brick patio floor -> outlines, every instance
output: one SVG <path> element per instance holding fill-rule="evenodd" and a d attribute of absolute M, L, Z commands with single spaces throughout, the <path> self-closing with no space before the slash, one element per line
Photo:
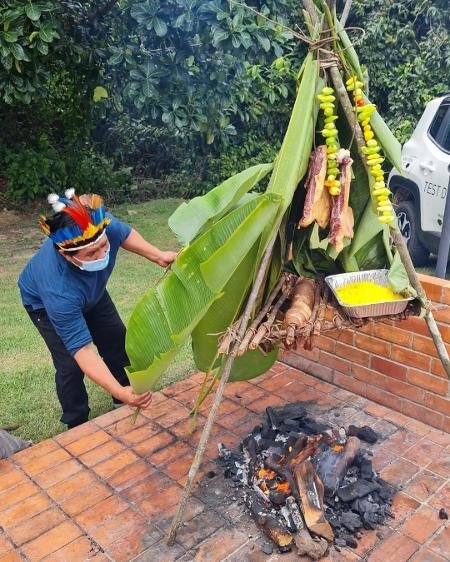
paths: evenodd
<path fill-rule="evenodd" d="M 255 525 L 245 513 L 235 491 L 214 463 L 218 441 L 232 448 L 257 424 L 265 408 L 299 400 L 315 401 L 312 407 L 328 421 L 339 412 L 338 423 L 368 424 L 382 435 L 383 441 L 374 447 L 374 465 L 385 479 L 402 487 L 392 504 L 396 518 L 376 532 L 365 532 L 356 550 L 331 551 L 325 561 L 434 562 L 450 560 L 450 525 L 437 517 L 439 508 L 450 510 L 450 435 L 278 363 L 270 372 L 252 381 L 229 385 L 209 444 L 200 479 L 186 513 L 186 522 L 178 533 L 176 545 L 170 549 L 165 546 L 164 537 L 180 496 L 205 417 L 200 414 L 196 433 L 189 435 L 188 408 L 197 395 L 202 376 L 198 374 L 155 394 L 151 409 L 139 417 L 134 427 L 130 423 L 131 409 L 123 407 L 21 452 L 9 460 L 0 460 L 0 562 L 27 561 L 95 562 L 114 561 L 158 562 L 180 560 L 244 562 L 308 560 L 291 554 L 264 554 L 261 549 L 263 539 Z M 213 400 L 210 396 L 203 410 L 204 414 Z"/>

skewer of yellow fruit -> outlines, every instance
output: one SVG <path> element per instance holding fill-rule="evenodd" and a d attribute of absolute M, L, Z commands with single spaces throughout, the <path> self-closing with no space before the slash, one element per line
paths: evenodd
<path fill-rule="evenodd" d="M 338 117 L 335 113 L 335 98 L 333 88 L 329 87 L 324 87 L 316 98 L 320 101 L 320 109 L 322 109 L 324 114 L 324 127 L 321 133 L 325 140 L 327 148 L 327 176 L 325 181 L 325 185 L 332 196 L 337 196 L 340 192 L 339 169 L 336 160 L 336 154 L 339 147 L 337 136 L 338 132 L 335 123 Z"/>
<path fill-rule="evenodd" d="M 377 205 L 377 209 L 379 221 L 385 224 L 392 222 L 395 218 L 395 214 L 389 196 L 391 193 L 384 180 L 384 172 L 382 168 L 384 157 L 380 155 L 381 147 L 376 139 L 369 120 L 376 109 L 375 104 L 365 103 L 362 89 L 364 85 L 356 76 L 352 76 L 346 82 L 347 91 L 353 92 L 354 101 L 357 114 L 357 119 L 362 129 L 366 145 L 361 150 L 365 157 L 366 162 L 370 169 L 369 173 L 375 180 L 372 189 L 372 195 Z"/>

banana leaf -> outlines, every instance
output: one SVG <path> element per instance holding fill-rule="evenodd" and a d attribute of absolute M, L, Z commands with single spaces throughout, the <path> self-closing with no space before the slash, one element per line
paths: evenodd
<path fill-rule="evenodd" d="M 249 191 L 264 177 L 273 169 L 273 163 L 256 165 L 246 169 L 226 180 L 203 196 L 196 197 L 187 203 L 181 204 L 169 218 L 169 226 L 183 245 L 189 244 L 199 233 L 208 229 L 212 224 L 223 216 Z"/>
<path fill-rule="evenodd" d="M 215 300 L 221 297 L 221 292 L 242 261 L 258 240 L 266 224 L 274 221 L 280 206 L 281 198 L 275 194 L 264 194 L 229 213 L 178 255 L 170 272 L 156 288 L 148 291 L 134 309 L 129 322 L 126 339 L 126 350 L 131 364 L 127 369 L 131 384 L 136 392 L 142 392 L 153 388 L 182 344 L 187 338 Z"/>
<path fill-rule="evenodd" d="M 394 256 L 393 261 L 389 270 L 388 275 L 388 280 L 390 285 L 394 292 L 399 293 L 407 297 L 417 297 L 417 293 L 413 287 L 411 287 L 407 273 L 403 264 L 401 261 L 399 253 L 395 252 Z"/>

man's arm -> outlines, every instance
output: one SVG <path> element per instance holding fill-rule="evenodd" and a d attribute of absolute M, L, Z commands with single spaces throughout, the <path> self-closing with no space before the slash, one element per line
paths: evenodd
<path fill-rule="evenodd" d="M 162 251 L 145 240 L 136 230 L 133 229 L 122 244 L 123 248 L 144 257 L 149 260 L 163 267 L 167 267 L 169 265 L 175 260 L 177 253 L 172 251 Z"/>
<path fill-rule="evenodd" d="M 87 344 L 74 354 L 74 358 L 85 375 L 117 399 L 131 406 L 142 408 L 147 408 L 150 404 L 152 397 L 151 392 L 146 392 L 142 394 L 135 394 L 130 386 L 124 387 L 116 380 L 100 356 L 95 351 L 92 344 Z"/>

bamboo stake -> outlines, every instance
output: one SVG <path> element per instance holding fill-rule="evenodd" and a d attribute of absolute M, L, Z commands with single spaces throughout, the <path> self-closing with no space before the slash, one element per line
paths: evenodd
<path fill-rule="evenodd" d="M 265 250 L 257 276 L 255 280 L 240 323 L 236 340 L 233 342 L 231 350 L 224 365 L 220 381 L 216 391 L 215 398 L 202 433 L 193 461 L 188 474 L 188 478 L 181 497 L 166 540 L 168 546 L 173 546 L 177 531 L 182 521 L 182 517 L 188 500 L 191 494 L 191 490 L 203 456 L 211 431 L 216 416 L 221 403 L 226 384 L 229 378 L 234 361 L 236 357 L 240 341 L 245 333 L 251 314 L 256 299 L 265 277 L 265 273 L 270 261 L 277 234 L 276 233 Z"/>
<path fill-rule="evenodd" d="M 346 2 L 343 10 L 341 16 L 340 22 L 343 28 L 345 28 L 345 25 L 348 18 L 352 3 L 352 0 L 346 0 Z"/>
<path fill-rule="evenodd" d="M 272 304 L 284 283 L 287 275 L 283 273 L 280 279 L 274 288 L 269 296 L 267 301 L 262 309 L 250 326 L 240 344 L 237 354 L 239 356 L 243 355 L 247 351 L 250 341 L 256 333 L 258 327 L 261 322 L 268 312 Z"/>

